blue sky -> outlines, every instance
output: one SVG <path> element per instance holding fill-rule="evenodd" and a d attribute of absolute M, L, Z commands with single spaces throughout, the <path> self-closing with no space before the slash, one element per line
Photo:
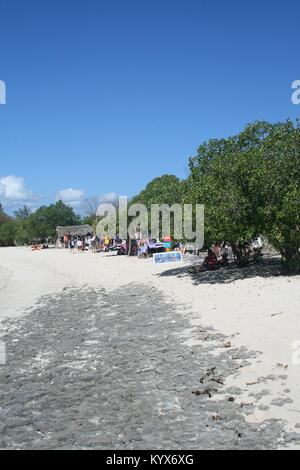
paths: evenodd
<path fill-rule="evenodd" d="M 150 0 L 117 0 L 113 1 L 91 0 L 66 0 L 46 2 L 31 0 L 0 0 L 1 21 L 0 38 L 0 79 L 6 82 L 6 105 L 0 104 L 0 199 L 9 213 L 24 202 L 35 206 L 51 202 L 61 195 L 78 209 L 82 198 L 91 195 L 102 195 L 110 192 L 131 196 L 137 193 L 152 179 L 165 173 L 174 174 L 181 178 L 186 177 L 188 157 L 194 155 L 201 142 L 210 138 L 224 137 L 237 133 L 249 122 L 262 119 L 274 122 L 300 116 L 300 105 L 291 104 L 292 82 L 300 78 L 299 43 L 300 1 L 255 1 Z"/>

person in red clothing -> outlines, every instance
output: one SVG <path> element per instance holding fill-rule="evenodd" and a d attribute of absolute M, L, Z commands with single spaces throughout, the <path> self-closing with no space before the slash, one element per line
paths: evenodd
<path fill-rule="evenodd" d="M 207 257 L 204 259 L 203 266 L 205 268 L 208 270 L 213 270 L 218 269 L 218 261 L 216 256 L 211 249 L 210 250 L 209 248 Z"/>

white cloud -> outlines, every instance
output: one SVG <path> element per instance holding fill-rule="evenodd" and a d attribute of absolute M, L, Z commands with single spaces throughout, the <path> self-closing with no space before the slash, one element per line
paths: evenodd
<path fill-rule="evenodd" d="M 15 206 L 19 204 L 24 205 L 22 204 L 31 205 L 37 199 L 37 195 L 35 195 L 32 191 L 27 189 L 25 185 L 25 181 L 23 177 L 18 177 L 14 175 L 8 175 L 10 176 L 0 177 L 0 200 L 4 206 L 8 207 Z"/>
<path fill-rule="evenodd" d="M 56 201 L 61 200 L 66 203 L 70 204 L 70 205 L 75 207 L 80 205 L 81 204 L 84 197 L 84 190 L 81 190 L 70 188 L 69 188 L 59 191 L 56 197 Z"/>
<path fill-rule="evenodd" d="M 110 192 L 112 193 L 107 193 L 101 196 L 100 195 L 99 202 L 102 203 L 114 203 L 117 199 L 118 197 L 116 193 L 114 192 Z"/>

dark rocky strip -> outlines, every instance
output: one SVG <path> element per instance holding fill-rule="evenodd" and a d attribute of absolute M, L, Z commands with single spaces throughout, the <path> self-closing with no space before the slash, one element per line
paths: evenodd
<path fill-rule="evenodd" d="M 182 345 L 178 333 L 189 326 L 187 315 L 177 313 L 174 305 L 167 303 L 160 293 L 146 286 L 137 285 L 117 289 L 111 293 L 89 289 L 77 290 L 66 289 L 56 296 L 47 296 L 26 316 L 14 322 L 7 322 L 8 332 L 4 338 L 7 349 L 7 364 L 0 366 L 0 448 L 6 449 L 273 449 L 297 437 L 284 433 L 282 423 L 277 420 L 269 420 L 259 425 L 249 424 L 244 419 L 245 409 L 238 400 L 239 389 L 226 390 L 226 378 L 253 354 L 242 348 L 238 350 L 227 349 L 217 356 L 211 354 L 214 347 L 199 328 L 199 337 L 206 341 L 204 345 L 189 347 Z M 212 332 L 215 341 L 224 342 L 223 336 Z"/>

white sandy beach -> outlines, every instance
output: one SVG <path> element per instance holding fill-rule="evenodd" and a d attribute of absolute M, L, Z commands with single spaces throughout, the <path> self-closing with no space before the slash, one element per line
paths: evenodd
<path fill-rule="evenodd" d="M 240 400 L 244 402 L 257 404 L 256 410 L 245 419 L 258 422 L 271 418 L 284 419 L 287 431 L 298 431 L 295 427 L 300 421 L 300 365 L 293 361 L 293 343 L 300 340 L 300 276 L 251 277 L 226 283 L 194 283 L 191 277 L 165 276 L 158 276 L 159 273 L 180 267 L 179 263 L 154 266 L 153 259 L 139 260 L 135 257 L 119 256 L 107 254 L 94 254 L 90 252 L 70 254 L 68 250 L 51 249 L 34 252 L 28 247 L 0 248 L 0 322 L 7 317 L 19 317 L 26 309 L 30 309 L 42 295 L 61 291 L 62 287 L 71 287 L 89 286 L 98 288 L 102 286 L 109 290 L 121 285 L 139 282 L 157 288 L 165 294 L 167 299 L 177 302 L 190 313 L 190 329 L 179 333 L 183 342 L 193 344 L 198 340 L 195 333 L 201 328 L 212 327 L 219 333 L 223 333 L 234 348 L 244 346 L 249 350 L 262 352 L 250 366 L 240 369 L 239 373 L 226 380 L 226 386 L 238 386 L 244 391 Z M 259 393 L 266 388 L 272 389 L 272 394 L 267 394 L 256 403 L 254 394 Z M 288 397 L 290 401 L 281 406 L 270 403 L 275 399 Z M 276 376 L 268 381 L 256 381 L 259 377 Z M 259 409 L 259 405 L 267 405 L 268 409 Z"/>

